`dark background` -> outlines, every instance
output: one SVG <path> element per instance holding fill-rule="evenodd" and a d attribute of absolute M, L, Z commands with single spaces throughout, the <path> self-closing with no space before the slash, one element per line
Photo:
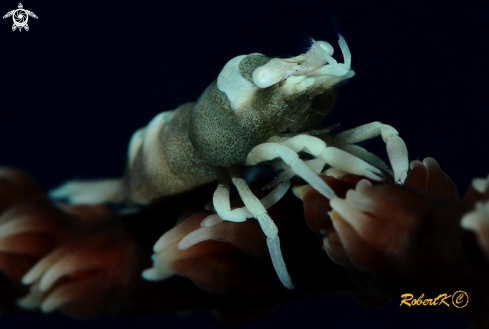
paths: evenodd
<path fill-rule="evenodd" d="M 0 21 L 1 86 L 0 91 L 0 163 L 23 168 L 33 173 L 46 188 L 52 188 L 69 178 L 115 177 L 122 174 L 128 140 L 133 132 L 161 111 L 172 109 L 184 102 L 196 99 L 231 57 L 256 52 L 271 55 L 295 55 L 306 50 L 307 36 L 328 41 L 336 48 L 335 57 L 341 60 L 336 41 L 334 17 L 352 52 L 352 66 L 357 74 L 341 91 L 337 106 L 328 123 L 341 122 L 341 130 L 378 120 L 396 127 L 408 146 L 411 160 L 433 156 L 456 182 L 462 194 L 473 177 L 486 176 L 489 171 L 487 78 L 489 74 L 489 25 L 487 8 L 474 2 L 415 1 L 230 1 L 221 3 L 208 1 L 72 1 L 30 1 L 23 2 L 24 7 L 38 15 L 39 19 L 29 18 L 30 31 L 11 32 L 12 18 Z M 466 328 L 462 318 L 425 309 L 399 308 L 396 303 L 379 312 L 365 311 L 347 297 L 325 297 L 287 303 L 267 319 L 246 326 L 264 328 L 274 325 L 283 327 L 334 328 Z M 58 316 L 0 316 L 0 326 L 9 328 L 77 327 L 108 328 L 219 327 L 209 315 L 198 314 L 189 317 L 165 316 L 126 319 L 104 318 L 87 322 L 81 322 Z M 0 3 L 0 16 L 17 7 L 19 0 L 8 0 Z M 368 148 L 384 155 L 382 140 L 367 143 Z"/>

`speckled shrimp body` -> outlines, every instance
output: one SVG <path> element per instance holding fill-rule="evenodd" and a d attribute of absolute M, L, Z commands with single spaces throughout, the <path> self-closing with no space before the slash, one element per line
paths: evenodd
<path fill-rule="evenodd" d="M 350 51 L 343 37 L 339 36 L 339 44 L 345 63 L 338 63 L 333 57 L 333 48 L 328 42 L 312 40 L 312 47 L 304 54 L 287 59 L 271 58 L 257 53 L 235 57 L 226 64 L 217 78 L 204 92 L 197 102 L 184 104 L 172 111 L 160 113 L 145 127 L 135 132 L 129 144 L 127 172 L 123 178 L 101 181 L 69 182 L 50 193 L 55 198 L 63 198 L 75 203 L 95 203 L 112 202 L 130 205 L 149 204 L 165 197 L 183 193 L 214 181 L 219 182 L 213 197 L 213 206 L 217 214 L 204 220 L 202 227 L 216 225 L 224 220 L 242 222 L 250 218 L 256 218 L 267 238 L 267 243 L 273 264 L 282 283 L 291 290 L 294 286 L 288 273 L 281 253 L 277 227 L 266 210 L 279 200 L 289 188 L 291 178 L 297 174 L 330 200 L 335 197 L 333 190 L 317 175 L 328 164 L 335 173 L 347 172 L 378 180 L 383 176 L 378 168 L 388 169 L 378 157 L 353 144 L 380 135 L 387 144 L 387 150 L 396 181 L 402 183 L 407 175 L 408 161 L 406 146 L 393 127 L 377 122 L 368 124 L 334 135 L 319 124 L 333 108 L 337 95 L 334 85 L 353 76 Z M 261 201 L 254 195 L 242 175 L 243 168 L 265 163 L 280 173 L 268 187 L 275 187 Z M 160 280 L 166 277 L 165 265 L 155 260 L 152 268 L 142 272 L 147 280 Z M 180 241 L 179 248 L 184 249 L 207 239 L 202 230 L 195 230 Z M 231 183 L 235 185 L 245 207 L 231 209 L 229 197 Z M 159 252 L 165 242 L 160 239 L 154 247 L 155 253 Z M 300 157 L 307 152 L 309 161 Z"/>

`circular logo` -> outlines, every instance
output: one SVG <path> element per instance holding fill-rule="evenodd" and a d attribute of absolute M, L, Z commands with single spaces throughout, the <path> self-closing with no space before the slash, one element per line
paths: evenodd
<path fill-rule="evenodd" d="M 14 24 L 18 27 L 22 27 L 26 25 L 28 20 L 28 16 L 27 12 L 23 9 L 16 9 L 13 15 Z"/>
<path fill-rule="evenodd" d="M 456 291 L 452 296 L 452 304 L 457 308 L 462 308 L 466 307 L 469 301 L 469 298 L 467 293 L 463 291 L 459 290 L 461 291 Z"/>

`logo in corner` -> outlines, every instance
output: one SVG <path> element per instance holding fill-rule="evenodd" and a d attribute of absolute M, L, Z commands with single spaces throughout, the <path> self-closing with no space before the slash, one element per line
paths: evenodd
<path fill-rule="evenodd" d="M 4 15 L 3 19 L 10 17 L 11 15 L 13 19 L 12 31 L 14 31 L 18 28 L 20 33 L 23 27 L 27 32 L 29 29 L 29 25 L 27 24 L 28 20 L 29 15 L 30 16 L 37 19 L 39 17 L 36 15 L 31 11 L 23 9 L 23 7 L 22 3 L 19 3 L 18 8 L 11 11 Z"/>

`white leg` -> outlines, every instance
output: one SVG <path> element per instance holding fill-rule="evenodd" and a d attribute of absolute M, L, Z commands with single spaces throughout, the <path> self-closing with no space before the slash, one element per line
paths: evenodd
<path fill-rule="evenodd" d="M 271 207 L 283 197 L 290 187 L 290 182 L 286 181 L 278 185 L 263 198 L 260 201 L 265 209 L 269 209 Z M 201 226 L 204 227 L 210 227 L 222 223 L 223 219 L 218 214 L 214 214 L 207 217 L 202 221 Z M 246 218 L 253 218 L 253 216 L 247 208 L 246 206 L 240 208 L 240 210 L 244 211 Z M 212 204 L 210 207 L 211 209 L 205 209 L 208 210 L 212 210 Z M 234 211 L 239 209 L 235 209 Z"/>
<path fill-rule="evenodd" d="M 267 236 L 267 245 L 269 250 L 273 265 L 280 280 L 285 287 L 290 290 L 294 289 L 295 285 L 292 282 L 292 280 L 288 271 L 281 252 L 279 236 L 277 235 L 272 238 Z"/>
<path fill-rule="evenodd" d="M 394 173 L 394 178 L 397 183 L 403 183 L 407 176 L 407 172 L 409 167 L 408 155 L 406 146 L 403 140 L 397 135 L 399 135 L 396 129 L 391 126 L 378 122 L 372 122 L 335 135 L 333 143 L 337 145 L 354 144 L 380 135 L 386 144 L 388 156 Z"/>
<path fill-rule="evenodd" d="M 289 166 L 285 165 L 285 167 L 281 173 L 279 174 L 262 189 L 266 190 L 274 187 L 284 182 L 288 181 L 293 178 L 296 174 Z M 310 169 L 319 174 L 324 167 L 326 163 L 323 159 L 314 159 L 310 160 L 304 161 L 305 163 Z"/>
<path fill-rule="evenodd" d="M 320 139 L 319 138 L 307 135 L 298 135 L 280 144 L 288 147 L 297 152 L 305 151 L 315 156 L 320 157 L 328 164 L 333 167 L 351 173 L 364 176 L 374 180 L 380 180 L 381 171 L 375 167 L 349 153 L 334 147 L 328 147 L 325 142 Z"/>
<path fill-rule="evenodd" d="M 371 164 L 376 167 L 387 171 L 389 168 L 385 162 L 376 155 L 375 154 L 368 151 L 364 148 L 357 145 L 352 144 L 349 144 L 340 146 L 337 147 L 355 156 Z"/>
<path fill-rule="evenodd" d="M 250 212 L 258 221 L 262 230 L 267 237 L 267 242 L 273 265 L 282 284 L 289 289 L 293 289 L 294 285 L 288 272 L 281 252 L 278 236 L 278 229 L 268 214 L 265 208 L 260 201 L 251 191 L 248 185 L 244 179 L 236 175 L 232 175 L 232 180 L 235 185 L 242 200 Z"/>
<path fill-rule="evenodd" d="M 248 154 L 245 164 L 249 166 L 252 166 L 265 161 L 280 157 L 295 172 L 315 189 L 327 198 L 331 199 L 335 197 L 335 193 L 323 180 L 318 177 L 316 173 L 309 168 L 298 156 L 296 152 L 285 146 L 275 143 L 265 143 L 257 146 Z"/>
<path fill-rule="evenodd" d="M 232 176 L 232 181 L 235 185 L 242 200 L 245 205 L 250 212 L 258 221 L 262 230 L 267 237 L 271 237 L 275 236 L 279 232 L 275 224 L 271 219 L 268 214 L 265 208 L 258 198 L 253 194 L 248 185 L 244 179 L 238 176 Z"/>
<path fill-rule="evenodd" d="M 234 222 L 244 222 L 247 218 L 245 210 L 242 208 L 238 208 L 231 211 L 230 202 L 230 192 L 229 179 L 223 177 L 219 182 L 218 186 L 215 191 L 213 195 L 213 202 L 214 208 L 221 219 Z"/>
<path fill-rule="evenodd" d="M 288 180 L 281 183 L 277 186 L 271 191 L 265 197 L 260 200 L 266 210 L 270 208 L 283 197 L 290 187 L 290 180 L 289 182 Z"/>
<path fill-rule="evenodd" d="M 332 199 L 335 195 L 329 186 L 298 157 L 297 152 L 304 151 L 321 158 L 327 163 L 333 167 L 340 169 L 346 172 L 364 176 L 373 180 L 380 180 L 381 171 L 373 166 L 362 160 L 340 149 L 332 147 L 327 147 L 325 142 L 316 137 L 305 135 L 299 135 L 279 144 L 275 143 L 268 143 L 260 144 L 250 151 L 247 157 L 246 165 L 253 165 L 279 157 L 287 164 L 302 178 L 327 198 Z"/>
<path fill-rule="evenodd" d="M 271 207 L 274 203 L 282 198 L 290 186 L 290 182 L 284 182 L 278 186 L 260 201 L 253 194 L 249 188 L 245 180 L 237 176 L 233 176 L 233 181 L 237 188 L 242 200 L 251 213 L 258 221 L 265 235 L 272 263 L 281 282 L 288 289 L 293 289 L 294 287 L 292 280 L 287 270 L 281 251 L 277 227 L 267 213 L 266 208 Z M 179 243 L 178 247 L 182 250 L 189 248 L 198 243 L 211 239 L 210 231 L 206 228 L 221 223 L 216 219 L 217 215 L 212 215 L 204 219 L 200 228 L 186 235 Z M 151 280 L 155 275 L 161 275 L 154 269 L 144 271 L 143 277 Z M 161 245 L 158 241 L 154 248 L 156 252 L 163 249 Z"/>
<path fill-rule="evenodd" d="M 318 138 L 308 135 L 298 135 L 280 144 L 288 147 L 297 152 L 305 151 L 317 157 L 321 157 L 324 161 L 333 167 L 343 170 L 350 173 L 364 176 L 374 180 L 380 180 L 381 171 L 375 167 L 343 150 L 333 147 L 328 147 L 325 142 Z"/>

